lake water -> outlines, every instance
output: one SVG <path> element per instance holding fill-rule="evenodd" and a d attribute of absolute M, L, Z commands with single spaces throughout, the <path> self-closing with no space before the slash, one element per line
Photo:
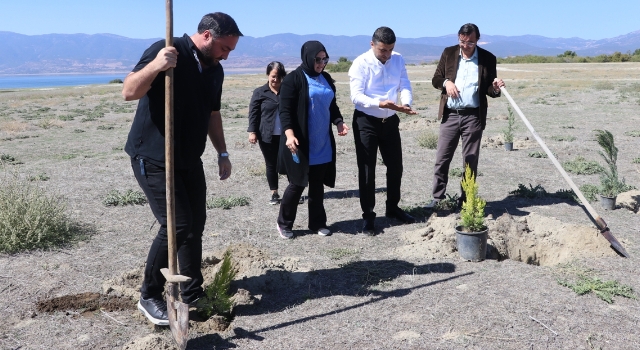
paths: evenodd
<path fill-rule="evenodd" d="M 110 80 L 118 79 L 123 80 L 128 73 L 101 74 L 72 74 L 50 75 L 0 75 L 0 90 L 13 89 L 46 88 L 69 86 L 76 86 L 98 84 L 108 84 Z M 264 74 L 264 69 L 235 69 L 225 69 L 225 74 Z"/>
<path fill-rule="evenodd" d="M 119 79 L 123 80 L 128 73 L 121 73 L 119 74 L 75 74 L 53 75 L 10 75 L 0 76 L 0 89 L 13 89 L 36 88 L 44 88 L 68 86 L 88 85 L 95 84 L 108 84 L 110 80 Z"/>

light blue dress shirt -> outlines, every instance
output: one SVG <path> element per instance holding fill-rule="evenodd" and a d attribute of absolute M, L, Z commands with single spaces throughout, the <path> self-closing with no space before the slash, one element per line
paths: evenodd
<path fill-rule="evenodd" d="M 479 74 L 478 67 L 478 51 L 476 47 L 473 55 L 467 59 L 464 58 L 461 51 L 459 55 L 459 65 L 456 76 L 455 84 L 459 92 L 459 98 L 448 97 L 447 107 L 451 109 L 476 108 L 480 106 L 478 91 L 478 78 Z"/>

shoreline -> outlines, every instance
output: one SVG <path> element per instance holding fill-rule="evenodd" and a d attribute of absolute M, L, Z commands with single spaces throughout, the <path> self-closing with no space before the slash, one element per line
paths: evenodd
<path fill-rule="evenodd" d="M 113 75 L 122 74 L 126 75 L 130 73 L 130 69 L 125 71 L 111 71 L 89 72 L 71 72 L 49 73 L 22 73 L 8 74 L 0 73 L 0 78 L 17 77 L 36 77 L 43 76 L 41 77 L 50 76 L 69 76 L 90 75 L 94 76 L 101 75 Z M 226 68 L 223 66 L 225 73 L 236 74 L 252 74 L 263 73 L 265 69 L 264 67 L 234 68 L 236 67 Z"/>

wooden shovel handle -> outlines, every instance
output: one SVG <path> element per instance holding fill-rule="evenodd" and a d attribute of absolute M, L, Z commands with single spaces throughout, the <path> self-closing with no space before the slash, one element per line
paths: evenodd
<path fill-rule="evenodd" d="M 170 274 L 174 275 L 177 274 L 177 257 L 176 236 L 175 213 L 174 171 L 173 144 L 174 139 L 173 126 L 174 115 L 173 114 L 173 68 L 169 68 L 165 73 L 165 157 L 166 179 L 166 195 L 167 217 L 168 255 L 168 265 Z M 173 11 L 172 0 L 166 0 L 166 47 L 173 47 Z"/>
<path fill-rule="evenodd" d="M 554 165 L 578 197 L 591 216 L 592 216 L 599 227 L 602 230 L 606 229 L 606 225 L 601 218 L 593 208 L 585 197 L 566 172 L 550 150 L 548 148 L 545 143 L 536 132 L 508 92 L 505 87 L 500 87 L 501 90 L 529 130 L 533 135 L 537 142 L 538 142 Z"/>

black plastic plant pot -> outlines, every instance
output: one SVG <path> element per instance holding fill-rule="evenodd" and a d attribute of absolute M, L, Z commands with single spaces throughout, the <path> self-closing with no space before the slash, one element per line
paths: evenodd
<path fill-rule="evenodd" d="M 606 210 L 614 210 L 616 207 L 616 197 L 606 197 L 602 195 L 600 195 L 600 202 L 602 207 Z"/>
<path fill-rule="evenodd" d="M 488 228 L 486 228 L 482 231 L 478 232 L 465 232 L 462 226 L 458 226 L 455 228 L 456 232 L 456 241 L 457 249 L 461 258 L 468 261 L 478 262 L 484 260 L 486 256 L 488 232 Z"/>

